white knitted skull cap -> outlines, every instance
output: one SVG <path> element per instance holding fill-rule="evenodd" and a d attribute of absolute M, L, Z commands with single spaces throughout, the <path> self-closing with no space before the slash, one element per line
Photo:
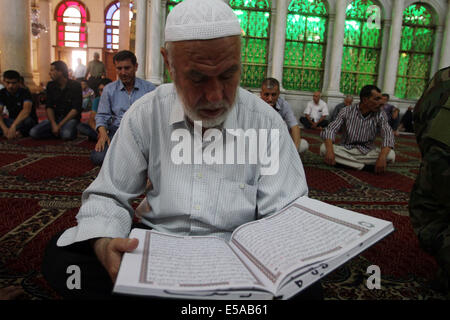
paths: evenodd
<path fill-rule="evenodd" d="M 222 0 L 185 0 L 178 4 L 172 9 L 167 17 L 165 29 L 165 41 L 169 42 L 191 40 L 204 40 L 239 35 L 241 34 L 241 28 L 238 18 L 229 5 Z"/>

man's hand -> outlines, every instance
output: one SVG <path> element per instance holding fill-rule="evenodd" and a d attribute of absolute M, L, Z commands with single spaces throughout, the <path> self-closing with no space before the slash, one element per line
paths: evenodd
<path fill-rule="evenodd" d="M 97 143 L 95 147 L 95 151 L 100 152 L 102 152 L 105 148 L 105 144 L 107 143 L 109 147 L 110 143 L 110 139 L 108 135 L 106 134 L 99 134 Z"/>
<path fill-rule="evenodd" d="M 102 264 L 110 276 L 113 282 L 116 280 L 120 265 L 122 257 L 124 252 L 130 252 L 136 249 L 138 245 L 138 239 L 118 238 L 100 238 L 95 240 L 93 244 L 94 251 Z"/>
<path fill-rule="evenodd" d="M 317 127 L 317 123 L 313 121 L 312 120 L 311 126 L 312 128 L 316 128 Z"/>
<path fill-rule="evenodd" d="M 12 126 L 5 132 L 5 136 L 8 140 L 16 138 L 16 127 L 14 125 L 10 125 Z"/>
<path fill-rule="evenodd" d="M 7 286 L 9 287 L 0 288 L 0 300 L 13 300 L 24 293 L 23 289 L 21 287 L 17 286 Z"/>
<path fill-rule="evenodd" d="M 334 165 L 336 164 L 335 160 L 335 156 L 334 152 L 332 148 L 328 149 L 327 149 L 324 160 L 325 160 L 325 164 L 326 163 L 329 165 Z"/>
<path fill-rule="evenodd" d="M 52 128 L 52 131 L 53 135 L 58 136 L 59 136 L 60 126 L 55 123 L 53 123 L 51 124 Z"/>
<path fill-rule="evenodd" d="M 380 174 L 385 172 L 386 170 L 387 164 L 386 157 L 380 156 L 377 160 L 375 166 L 375 173 Z"/>

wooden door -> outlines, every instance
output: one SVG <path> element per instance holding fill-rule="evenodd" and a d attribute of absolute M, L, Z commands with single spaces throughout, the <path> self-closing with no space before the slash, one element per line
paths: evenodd
<path fill-rule="evenodd" d="M 104 51 L 103 56 L 103 61 L 105 65 L 106 69 L 106 77 L 114 81 L 117 80 L 117 76 L 113 61 L 113 59 L 114 55 L 118 52 L 110 51 Z"/>
<path fill-rule="evenodd" d="M 56 50 L 56 59 L 59 60 L 60 60 L 66 63 L 69 69 L 71 68 L 72 54 L 71 49 L 57 47 Z"/>

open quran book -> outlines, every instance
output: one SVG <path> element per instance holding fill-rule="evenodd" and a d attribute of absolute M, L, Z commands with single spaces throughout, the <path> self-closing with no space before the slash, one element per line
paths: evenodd
<path fill-rule="evenodd" d="M 181 236 L 165 234 L 151 230 L 133 229 L 129 238 L 139 238 L 139 247 L 132 252 L 124 254 L 114 289 L 114 293 L 193 299 L 288 299 L 293 296 L 377 242 L 394 230 L 392 223 L 347 210 L 305 197 L 301 197 L 281 211 L 269 217 L 244 224 L 234 231 L 229 242 L 214 236 Z"/>

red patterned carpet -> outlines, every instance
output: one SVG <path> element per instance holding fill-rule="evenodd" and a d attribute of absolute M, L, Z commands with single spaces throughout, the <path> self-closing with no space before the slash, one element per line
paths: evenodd
<path fill-rule="evenodd" d="M 437 268 L 435 260 L 420 248 L 409 221 L 407 205 L 410 191 L 417 173 L 420 155 L 413 137 L 400 137 L 397 141 L 397 162 L 388 168 L 388 172 L 382 175 L 375 175 L 369 172 L 327 167 L 319 155 L 320 138 L 316 132 L 306 131 L 303 136 L 309 141 L 311 148 L 303 157 L 311 197 L 346 208 L 380 218 L 393 221 L 396 231 L 386 238 L 325 278 L 323 284 L 326 299 L 444 299 L 426 285 Z M 58 297 L 47 285 L 40 272 L 43 251 L 47 242 L 56 233 L 75 224 L 75 216 L 80 205 L 81 193 L 96 177 L 98 169 L 89 162 L 89 153 L 95 144 L 86 141 L 83 136 L 74 141 L 64 142 L 59 140 L 37 141 L 25 138 L 11 143 L 0 137 L 0 288 L 12 284 L 22 285 L 26 293 L 22 299 L 54 299 Z M 380 267 L 382 277 L 380 290 L 370 290 L 366 288 L 367 267 L 374 264 Z"/>

